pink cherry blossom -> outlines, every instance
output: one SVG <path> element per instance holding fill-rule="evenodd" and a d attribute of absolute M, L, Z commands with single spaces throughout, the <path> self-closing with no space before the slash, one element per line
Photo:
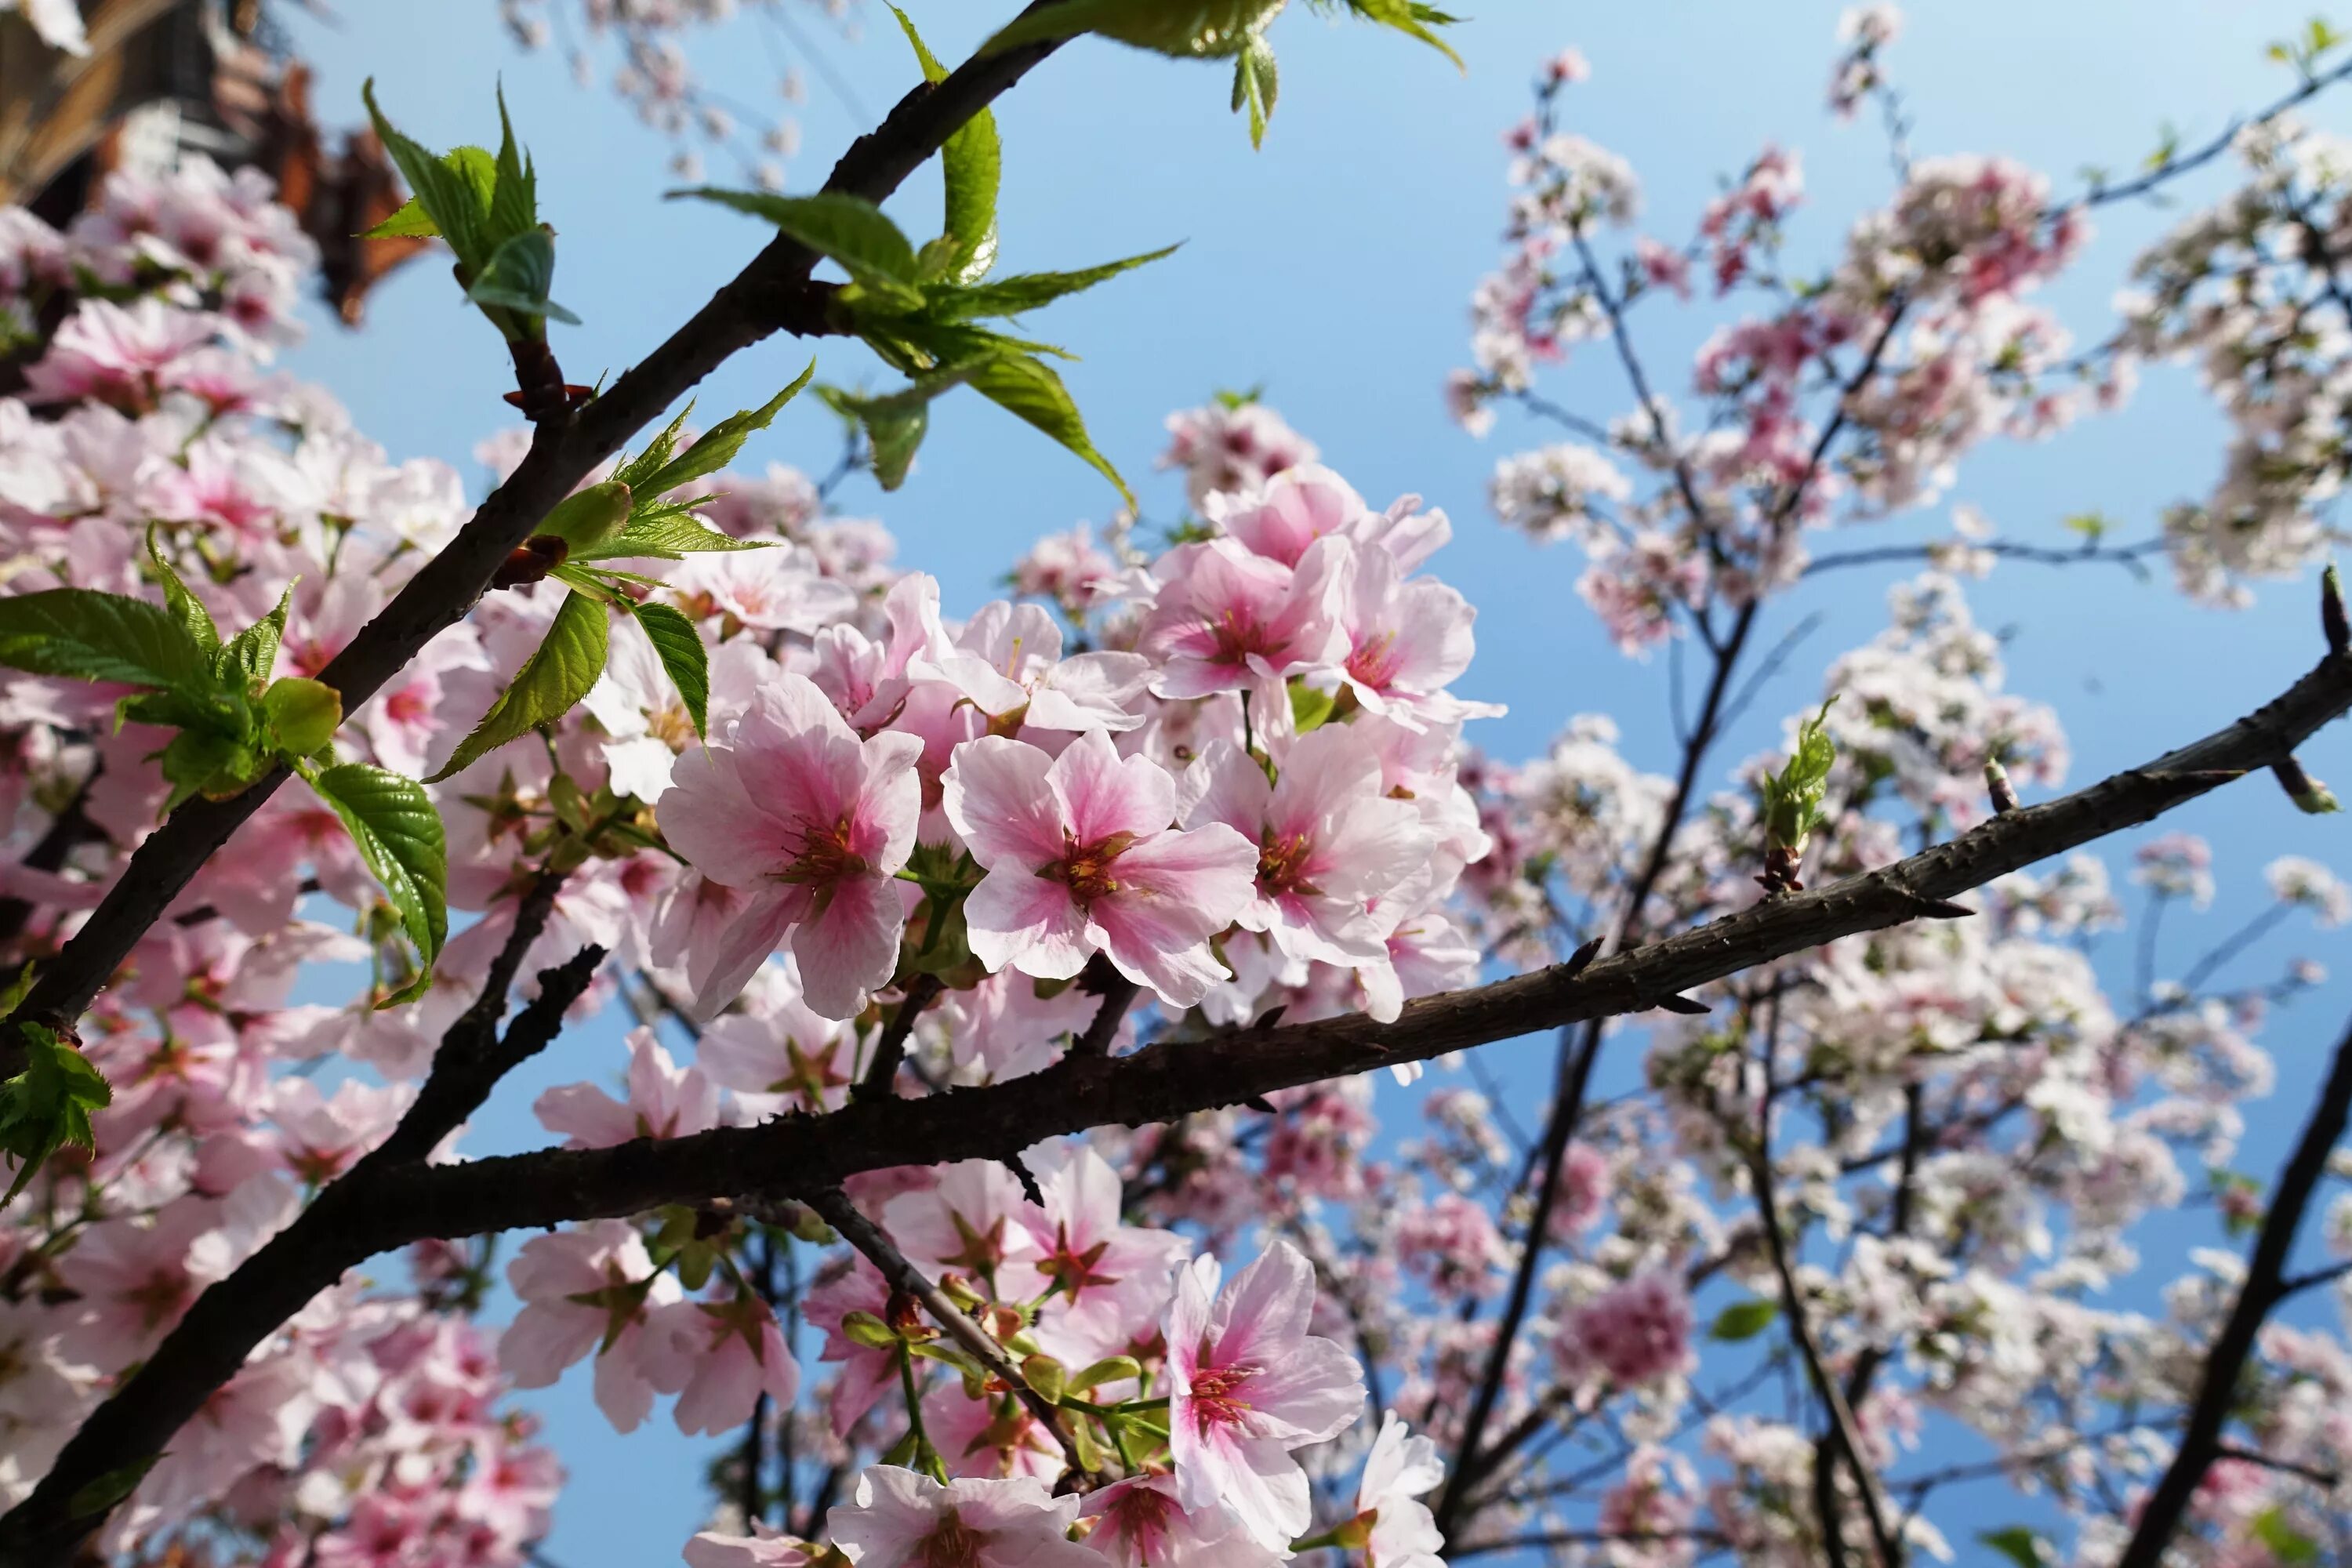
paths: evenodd
<path fill-rule="evenodd" d="M 1358 1364 L 1335 1342 L 1307 1332 L 1315 1296 L 1312 1265 L 1287 1242 L 1276 1242 L 1219 1292 L 1220 1267 L 1213 1257 L 1202 1257 L 1181 1272 L 1165 1325 L 1171 1398 L 1170 1439 L 1180 1500 L 1192 1511 L 1223 1503 L 1257 1542 L 1278 1553 L 1312 1523 L 1307 1479 L 1290 1450 L 1331 1437 L 1359 1414 L 1364 1394 Z"/>
<path fill-rule="evenodd" d="M 1149 757 L 1119 758 L 1101 731 L 1085 732 L 1055 759 L 1026 742 L 985 736 L 958 747 L 945 782 L 945 813 L 987 874 L 966 901 L 971 951 L 990 968 L 1012 967 L 1043 979 L 1064 979 L 1077 975 L 1091 952 L 1101 952 L 1126 975 L 1180 1006 L 1196 1002 L 1223 975 L 1205 941 L 1234 919 L 1248 899 L 1256 853 L 1238 833 L 1218 822 L 1187 832 L 1173 829 L 1178 797 L 1174 781 Z"/>
<path fill-rule="evenodd" d="M 739 993 L 753 970 L 787 937 L 799 961 L 809 1005 L 825 1016 L 851 1017 L 894 973 L 904 909 L 893 879 L 911 853 L 920 790 L 913 770 L 919 742 L 898 733 L 861 741 L 817 689 L 803 677 L 786 674 L 761 690 L 730 733 L 680 760 L 656 810 L 671 845 L 709 879 L 755 895 L 735 917 L 697 1005 L 709 1015 Z"/>
<path fill-rule="evenodd" d="M 859 1476 L 852 1502 L 836 1507 L 827 1518 L 828 1531 L 860 1568 L 1089 1568 L 1100 1559 L 1064 1536 L 1078 1512 L 1076 1497 L 1053 1498 L 1042 1483 L 1033 1479 L 950 1480 L 944 1486 L 911 1470 L 876 1465 Z"/>
<path fill-rule="evenodd" d="M 1138 648 L 1161 666 L 1153 689 L 1163 698 L 1182 699 L 1227 690 L 1255 692 L 1269 709 L 1290 676 L 1335 665 L 1345 657 L 1345 634 L 1337 618 L 1340 593 L 1350 566 L 1349 541 L 1328 537 L 1308 546 L 1294 570 L 1252 552 L 1233 539 L 1217 539 L 1181 547 L 1161 561 L 1157 598 L 1139 633 Z"/>

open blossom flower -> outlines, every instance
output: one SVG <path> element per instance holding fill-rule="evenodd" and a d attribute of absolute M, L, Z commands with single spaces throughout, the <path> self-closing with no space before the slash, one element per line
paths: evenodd
<path fill-rule="evenodd" d="M 1177 1498 L 1178 1483 L 1171 1474 L 1144 1473 L 1116 1482 L 1087 1496 L 1082 1508 L 1082 1519 L 1092 1522 L 1085 1542 L 1118 1568 L 1272 1568 L 1283 1559 L 1252 1537 L 1222 1505 L 1189 1510 Z"/>
<path fill-rule="evenodd" d="M 1312 1523 L 1308 1479 L 1290 1451 L 1333 1436 L 1355 1417 L 1365 1395 L 1358 1364 L 1336 1342 L 1307 1331 L 1316 1298 L 1313 1270 L 1306 1258 L 1286 1242 L 1277 1242 L 1219 1292 L 1220 1265 L 1205 1256 L 1183 1271 L 1165 1326 L 1170 1391 L 1170 1442 L 1180 1499 L 1189 1510 L 1225 1505 L 1257 1542 L 1280 1553 Z"/>
<path fill-rule="evenodd" d="M 1024 726 L 1048 730 L 1126 731 L 1145 722 L 1139 705 L 1151 679 L 1150 661 L 1139 654 L 1099 650 L 1062 658 L 1062 632 L 1041 606 L 996 601 L 983 606 L 954 637 L 951 653 L 908 666 L 910 674 L 946 679 L 993 721 L 1016 718 Z"/>
<path fill-rule="evenodd" d="M 549 1387 L 570 1364 L 594 1352 L 597 1355 L 594 1396 L 599 1407 L 623 1433 L 635 1429 L 649 1410 L 657 1387 L 646 1363 L 648 1314 L 677 1300 L 680 1289 L 671 1273 L 656 1273 L 642 1239 L 629 1223 L 607 1218 L 533 1238 L 525 1244 L 508 1269 L 509 1283 L 525 1304 L 499 1342 L 499 1361 L 520 1388 Z"/>
<path fill-rule="evenodd" d="M 1040 1181 L 1044 1205 L 1023 1204 L 1015 1220 L 1027 1230 L 1034 1250 L 1027 1266 L 1055 1287 L 1038 1312 L 1035 1332 L 1045 1350 L 1069 1364 L 1082 1366 L 1106 1356 L 1123 1352 L 1168 1296 L 1173 1271 L 1190 1249 L 1188 1239 L 1169 1230 L 1122 1224 L 1120 1179 L 1111 1166 L 1093 1149 L 1080 1149 Z"/>
<path fill-rule="evenodd" d="M 782 1409 L 789 1409 L 799 1389 L 800 1373 L 770 1306 L 759 1297 L 745 1290 L 720 1301 L 679 1300 L 656 1309 L 648 1321 L 646 1364 L 657 1389 L 680 1394 L 674 1413 L 678 1430 L 688 1435 L 722 1433 L 749 1420 L 762 1392 Z"/>
<path fill-rule="evenodd" d="M 533 1103 L 534 1115 L 550 1131 L 566 1134 L 568 1148 L 609 1147 L 641 1138 L 673 1138 L 707 1131 L 719 1124 L 719 1090 L 698 1066 L 678 1068 L 652 1029 L 641 1026 L 631 1031 L 627 1100 L 620 1102 L 592 1082 L 551 1087 Z"/>
<path fill-rule="evenodd" d="M 1434 1444 L 1428 1436 L 1409 1436 L 1405 1423 L 1389 1410 L 1364 1465 L 1358 1489 L 1356 1521 L 1369 1531 L 1364 1546 L 1367 1568 L 1444 1568 L 1441 1555 L 1444 1543 L 1428 1507 L 1418 1500 L 1442 1484 L 1445 1471 Z"/>
<path fill-rule="evenodd" d="M 1076 1497 L 1055 1498 L 1034 1478 L 956 1479 L 942 1485 L 927 1477 L 896 1466 L 873 1466 L 861 1474 L 851 1503 L 835 1507 L 827 1517 L 828 1532 L 858 1568 L 1101 1568 L 1099 1556 L 1065 1537 L 1079 1509 Z"/>
<path fill-rule="evenodd" d="M 690 1568 L 804 1568 L 817 1560 L 817 1552 L 809 1544 L 756 1519 L 750 1521 L 753 1534 L 739 1537 L 718 1531 L 703 1531 L 690 1538 L 681 1553 Z"/>
<path fill-rule="evenodd" d="M 991 970 L 1010 966 L 1040 979 L 1076 977 L 1092 952 L 1102 952 L 1123 974 L 1180 1007 L 1193 1005 L 1224 975 L 1206 940 L 1230 923 L 1248 900 L 1257 853 L 1243 837 L 1220 822 L 1190 831 L 1173 830 L 1178 801 L 1174 781 L 1149 757 L 1119 758 L 1102 731 L 1085 732 L 1055 759 L 1026 742 L 985 736 L 958 746 L 945 781 L 945 813 L 987 875 L 968 898 L 965 910 L 972 952 Z"/>
<path fill-rule="evenodd" d="M 697 1001 L 704 1014 L 714 1013 L 739 994 L 753 971 L 788 936 L 798 960 L 809 1006 L 827 1017 L 850 1018 L 895 971 L 905 909 L 893 878 L 908 863 L 920 806 L 920 787 L 914 767 L 921 744 L 916 737 L 887 732 L 862 742 L 817 688 L 803 677 L 785 673 L 761 690 L 727 736 L 680 759 L 656 811 L 670 844 L 708 879 L 753 894 L 728 928 Z"/>
<path fill-rule="evenodd" d="M 1139 648 L 1161 665 L 1154 690 L 1168 699 L 1193 698 L 1228 690 L 1259 692 L 1271 704 L 1290 675 L 1336 664 L 1345 654 L 1345 636 L 1337 619 L 1338 595 L 1349 565 L 1350 542 L 1343 538 L 1323 538 L 1307 548 L 1294 570 L 1254 552 L 1233 539 L 1217 539 L 1181 547 L 1160 563 L 1161 588 L 1139 635 Z"/>
<path fill-rule="evenodd" d="M 1214 741 L 1192 768 L 1187 785 L 1199 791 L 1186 826 L 1224 823 L 1258 846 L 1254 898 L 1234 918 L 1244 929 L 1268 932 L 1286 954 L 1346 966 L 1381 960 L 1387 932 L 1371 910 L 1372 901 L 1402 886 L 1433 847 L 1413 803 L 1388 798 L 1382 787 L 1381 763 L 1370 741 L 1346 725 L 1328 724 L 1297 739 L 1282 754 L 1278 780 L 1269 784 L 1264 769 L 1228 741 Z"/>
<path fill-rule="evenodd" d="M 2291 856 L 2276 858 L 2266 868 L 2265 876 L 2273 895 L 2284 903 L 2305 906 L 2313 910 L 2315 921 L 2325 929 L 2341 925 L 2352 917 L 2352 889 L 2326 867 L 2306 858 Z"/>

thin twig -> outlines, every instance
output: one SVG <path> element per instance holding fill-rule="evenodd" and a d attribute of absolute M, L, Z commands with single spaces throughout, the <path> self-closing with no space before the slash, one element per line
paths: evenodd
<path fill-rule="evenodd" d="M 1016 1396 L 1061 1447 L 1070 1469 L 1084 1477 L 1090 1473 L 1080 1459 L 1076 1441 L 1065 1428 L 1059 1409 L 1031 1386 L 1003 1347 L 898 1249 L 885 1232 L 854 1205 L 839 1188 L 820 1188 L 803 1194 L 803 1199 L 878 1270 L 892 1288 L 916 1299 L 950 1336 Z"/>

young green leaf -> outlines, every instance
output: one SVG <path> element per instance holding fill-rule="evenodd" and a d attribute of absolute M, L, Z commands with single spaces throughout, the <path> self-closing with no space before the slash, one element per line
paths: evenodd
<path fill-rule="evenodd" d="M 814 359 L 795 380 L 758 408 L 740 411 L 719 422 L 682 454 L 664 463 L 637 484 L 637 493 L 649 500 L 693 480 L 722 469 L 736 458 L 751 433 L 766 428 L 776 416 L 813 378 L 815 363 Z"/>
<path fill-rule="evenodd" d="M 290 583 L 271 612 L 227 641 L 213 657 L 214 668 L 222 681 L 242 691 L 269 680 L 281 644 L 290 602 Z"/>
<path fill-rule="evenodd" d="M 2317 1542 L 2292 1523 L 2283 1504 L 2273 1503 L 2258 1512 L 2251 1522 L 2251 1531 L 2274 1562 L 2294 1568 L 2320 1561 L 2320 1549 Z"/>
<path fill-rule="evenodd" d="M 383 889 L 420 960 L 420 973 L 412 984 L 383 1005 L 411 1001 L 430 984 L 430 972 L 446 935 L 446 854 L 444 826 L 429 797 L 417 781 L 369 764 L 345 763 L 304 774 L 315 792 L 335 811 L 350 833 L 363 862 Z M 601 631 L 603 610 L 592 605 Z"/>
<path fill-rule="evenodd" d="M 362 238 L 413 237 L 432 238 L 439 237 L 439 229 L 416 198 L 412 196 L 391 216 L 361 233 Z"/>
<path fill-rule="evenodd" d="M 980 55 L 992 55 L 1020 45 L 1061 40 L 1085 33 L 1094 33 L 1170 56 L 1217 58 L 1234 54 L 1249 36 L 1267 25 L 1283 7 L 1286 0 L 1061 0 L 1061 4 L 1031 8 L 982 45 Z"/>
<path fill-rule="evenodd" d="M 1835 700 L 1834 695 L 1824 702 L 1819 713 L 1801 724 L 1796 744 L 1788 763 L 1778 774 L 1766 774 L 1762 781 L 1767 843 L 1801 855 L 1810 833 L 1825 820 L 1824 804 L 1830 773 L 1835 760 L 1835 744 L 1824 730 L 1826 716 Z"/>
<path fill-rule="evenodd" d="M 1467 68 L 1458 53 L 1431 28 L 1454 22 L 1455 18 L 1415 0 L 1347 0 L 1351 11 L 1359 17 L 1396 30 L 1424 43 L 1446 56 L 1458 68 Z"/>
<path fill-rule="evenodd" d="M 556 504 L 537 527 L 534 533 L 564 540 L 574 556 L 615 535 L 626 526 L 635 499 L 630 485 L 616 479 L 586 486 Z"/>
<path fill-rule="evenodd" d="M 1078 410 L 1058 375 L 1036 359 L 1008 356 L 985 363 L 968 371 L 970 384 L 992 400 L 1049 436 L 1105 476 L 1118 490 L 1131 510 L 1135 507 L 1134 496 L 1118 472 L 1094 447 Z"/>
<path fill-rule="evenodd" d="M 1108 279 L 1170 256 L 1180 247 L 1170 247 L 1077 270 L 1013 275 L 987 284 L 970 287 L 935 285 L 927 290 L 926 318 L 936 321 L 953 321 L 1016 315 L 1042 307 L 1056 300 L 1092 288 Z"/>
<path fill-rule="evenodd" d="M 911 242 L 880 209 L 864 199 L 833 192 L 796 197 L 710 187 L 698 187 L 668 193 L 671 198 L 688 197 L 710 201 L 769 221 L 789 237 L 840 264 L 856 281 L 888 298 L 912 300 L 912 308 L 919 308 L 918 266 Z"/>
<path fill-rule="evenodd" d="M 482 755 L 541 725 L 558 721 L 585 695 L 604 670 L 608 647 L 608 621 L 604 606 L 582 594 L 568 593 L 540 647 L 527 659 L 510 685 L 432 780 L 438 781 L 457 773 Z"/>
<path fill-rule="evenodd" d="M 770 547 L 773 541 L 739 540 L 701 523 L 686 506 L 663 505 L 635 516 L 621 532 L 572 551 L 571 563 L 637 558 L 680 559 L 687 554 L 740 551 Z"/>
<path fill-rule="evenodd" d="M 16 1159 L 16 1173 L 0 1205 L 13 1200 L 56 1149 L 68 1143 L 94 1149 L 90 1113 L 111 1103 L 110 1086 L 84 1056 L 46 1026 L 26 1022 L 16 1026 L 26 1048 L 25 1068 L 0 1085 L 0 1152 Z"/>
<path fill-rule="evenodd" d="M 158 1452 L 103 1473 L 75 1491 L 67 1503 L 68 1517 L 78 1520 L 106 1512 L 129 1498 L 163 1455 Z"/>
<path fill-rule="evenodd" d="M 1262 35 L 1253 34 L 1236 57 L 1232 108 L 1237 112 L 1247 108 L 1253 149 L 1262 148 L 1264 136 L 1278 97 L 1279 77 L 1276 57 Z"/>
<path fill-rule="evenodd" d="M 375 102 L 372 79 L 362 85 L 362 97 L 377 135 L 415 195 L 415 203 L 467 270 L 478 270 L 488 260 L 495 244 L 489 227 L 489 198 L 495 184 L 495 162 L 479 149 L 463 149 L 446 159 L 438 158 L 393 127 Z M 488 169 L 490 178 L 486 183 L 461 153 L 474 153 Z"/>
<path fill-rule="evenodd" d="M 2028 1527 L 2014 1525 L 1997 1530 L 1979 1532 L 1977 1539 L 2021 1568 L 2046 1568 L 2051 1560 L 2041 1538 Z"/>
<path fill-rule="evenodd" d="M 209 658 L 180 619 L 165 609 L 142 600 L 82 589 L 60 588 L 0 598 L 0 664 L 38 674 L 149 687 L 207 689 L 213 686 Z"/>
<path fill-rule="evenodd" d="M 944 190 L 944 230 L 939 240 L 924 247 L 924 275 L 956 283 L 976 283 L 992 266 L 997 247 L 997 207 L 1002 169 L 1001 142 L 992 110 L 983 107 L 944 142 L 941 153 Z M 927 82 L 936 83 L 947 77 L 948 69 L 929 50 L 903 10 L 891 6 L 916 55 Z"/>
<path fill-rule="evenodd" d="M 1718 1313 L 1708 1331 L 1710 1340 L 1726 1342 L 1738 1342 L 1757 1337 L 1776 1320 L 1780 1310 L 1779 1303 L 1769 1300 L 1758 1298 L 1730 1303 Z"/>
<path fill-rule="evenodd" d="M 519 151 L 501 84 L 497 94 L 502 140 L 494 163 L 494 179 L 488 204 L 490 234 L 501 241 L 539 227 L 536 207 L 535 170 L 528 156 Z"/>
<path fill-rule="evenodd" d="M 332 688 L 310 678 L 289 677 L 277 679 L 263 694 L 263 707 L 279 755 L 289 759 L 311 756 L 329 745 L 342 719 L 340 694 Z"/>
<path fill-rule="evenodd" d="M 147 553 L 160 579 L 169 612 L 199 647 L 207 650 L 218 647 L 220 641 L 217 628 L 208 610 L 187 587 L 159 545 L 155 525 L 151 522 L 146 538 Z"/>
<path fill-rule="evenodd" d="M 708 655 L 694 623 L 678 610 L 658 602 L 650 601 L 632 605 L 635 617 L 676 687 L 694 723 L 698 737 L 706 735 L 709 690 Z"/>
<path fill-rule="evenodd" d="M 580 324 L 580 317 L 548 298 L 555 262 L 552 238 L 544 228 L 534 227 L 502 240 L 468 286 L 466 297 L 477 304 L 515 311 L 528 317 L 551 319 L 569 324 Z"/>

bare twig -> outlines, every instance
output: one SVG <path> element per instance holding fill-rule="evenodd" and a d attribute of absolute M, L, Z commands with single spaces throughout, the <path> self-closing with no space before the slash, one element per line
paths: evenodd
<path fill-rule="evenodd" d="M 2352 1115 L 2352 1031 L 2337 1045 L 2331 1071 L 2270 1204 L 2231 1313 L 2210 1350 L 2185 1430 L 2169 1466 L 2145 1502 L 2131 1540 L 2117 1561 L 2117 1568 L 2158 1568 L 2210 1466 L 2221 1456 L 2221 1436 L 2239 1396 L 2240 1380 L 2268 1314 L 2287 1295 L 2285 1268 L 2298 1227 L 2326 1172 L 2329 1157 Z"/>

